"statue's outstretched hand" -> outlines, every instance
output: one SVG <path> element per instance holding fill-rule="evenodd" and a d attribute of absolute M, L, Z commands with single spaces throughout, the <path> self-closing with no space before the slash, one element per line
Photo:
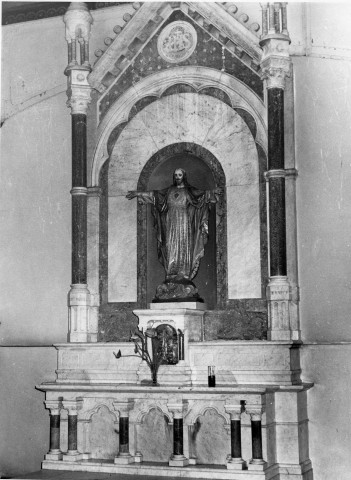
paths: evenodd
<path fill-rule="evenodd" d="M 129 200 L 134 198 L 138 196 L 138 192 L 136 191 L 129 191 L 126 196 L 127 200 L 128 198 Z"/>

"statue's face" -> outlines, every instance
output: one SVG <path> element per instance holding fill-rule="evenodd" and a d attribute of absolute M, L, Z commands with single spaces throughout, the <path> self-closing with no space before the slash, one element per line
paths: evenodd
<path fill-rule="evenodd" d="M 176 169 L 174 173 L 174 178 L 177 186 L 178 185 L 182 185 L 184 180 L 184 176 L 182 170 L 180 169 Z"/>

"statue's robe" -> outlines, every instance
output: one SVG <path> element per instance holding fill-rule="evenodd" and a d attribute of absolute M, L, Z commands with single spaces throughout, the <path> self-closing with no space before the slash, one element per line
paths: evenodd
<path fill-rule="evenodd" d="M 166 281 L 174 280 L 179 281 L 183 280 L 188 281 L 192 280 L 195 276 L 199 267 L 200 260 L 204 255 L 204 249 L 208 236 L 208 218 L 210 205 L 217 201 L 213 191 L 204 191 L 187 185 L 182 188 L 171 186 L 167 189 L 145 192 L 141 197 L 143 201 L 153 204 L 153 212 L 157 237 L 158 256 L 166 271 Z"/>

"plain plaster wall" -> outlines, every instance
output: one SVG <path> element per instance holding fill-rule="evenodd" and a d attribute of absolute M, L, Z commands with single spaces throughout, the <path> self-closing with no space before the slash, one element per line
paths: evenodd
<path fill-rule="evenodd" d="M 311 36 L 315 41 L 310 57 L 294 57 L 295 117 L 296 166 L 298 170 L 297 186 L 297 231 L 299 260 L 300 312 L 302 335 L 305 344 L 302 349 L 302 369 L 304 381 L 314 382 L 314 386 L 308 393 L 308 403 L 310 451 L 315 480 L 349 480 L 351 469 L 349 449 L 351 437 L 350 377 L 351 359 L 351 333 L 350 315 L 351 301 L 351 131 L 351 63 L 348 59 L 322 58 L 324 44 L 326 56 L 342 54 L 345 43 L 343 23 L 347 17 L 338 16 L 333 5 L 323 38 L 323 19 L 328 12 L 329 5 L 309 5 L 305 6 L 313 18 Z M 331 44 L 331 25 L 337 26 L 333 31 L 333 43 Z M 332 45 L 341 48 L 330 51 Z"/>
<path fill-rule="evenodd" d="M 1 427 L 0 444 L 0 478 L 23 474 L 34 471 L 38 471 L 41 467 L 41 462 L 49 448 L 49 411 L 44 408 L 44 394 L 34 388 L 35 386 L 45 381 L 53 381 L 55 377 L 55 370 L 57 366 L 56 350 L 52 347 L 0 347 L 0 354 L 0 423 Z"/>
<path fill-rule="evenodd" d="M 56 350 L 49 345 L 67 340 L 67 293 L 70 285 L 71 215 L 70 197 L 71 179 L 71 140 L 70 113 L 66 106 L 66 80 L 62 73 L 66 63 L 66 47 L 63 34 L 62 17 L 2 27 L 2 72 L 1 184 L 0 285 L 1 293 L 0 360 L 0 476 L 13 476 L 40 469 L 42 460 L 49 447 L 49 415 L 43 404 L 45 394 L 35 389 L 35 385 L 55 378 Z"/>

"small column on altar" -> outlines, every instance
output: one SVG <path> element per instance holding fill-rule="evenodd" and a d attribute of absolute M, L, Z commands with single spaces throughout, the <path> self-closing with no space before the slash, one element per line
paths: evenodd
<path fill-rule="evenodd" d="M 183 467 L 189 465 L 189 460 L 184 454 L 184 432 L 183 419 L 185 414 L 187 410 L 187 403 L 182 401 L 177 402 L 167 403 L 168 410 L 172 413 L 173 417 L 173 453 L 169 461 L 169 466 Z"/>
<path fill-rule="evenodd" d="M 63 461 L 72 462 L 80 461 L 82 458 L 82 454 L 78 450 L 78 411 L 82 408 L 83 402 L 82 398 L 78 398 L 74 400 L 63 400 L 62 402 L 63 408 L 68 411 L 68 448 L 67 453 L 63 455 Z"/>
<path fill-rule="evenodd" d="M 116 401 L 112 403 L 114 408 L 119 414 L 119 451 L 117 455 L 114 460 L 114 464 L 128 464 L 136 462 L 134 458 L 130 453 L 129 448 L 129 414 L 130 410 L 134 407 L 134 402 L 130 401 L 120 402 Z"/>
<path fill-rule="evenodd" d="M 268 185 L 269 207 L 269 251 L 270 261 L 269 282 L 267 288 L 267 293 L 269 320 L 268 340 L 287 341 L 296 338 L 296 333 L 290 323 L 290 315 L 289 310 L 291 299 L 291 290 L 287 273 L 286 222 L 285 193 L 285 179 L 286 175 L 285 166 L 284 139 L 284 92 L 286 77 L 291 75 L 291 62 L 289 54 L 290 39 L 287 30 L 286 5 L 279 3 L 269 4 L 269 16 L 267 16 L 267 4 L 263 5 L 263 16 L 265 23 L 264 33 L 261 38 L 260 42 L 263 52 L 261 64 L 261 77 L 265 82 L 267 91 L 268 131 L 268 170 L 265 175 Z"/>
<path fill-rule="evenodd" d="M 241 440 L 241 416 L 242 408 L 240 404 L 238 405 L 225 405 L 225 411 L 230 415 L 231 429 L 231 457 L 227 464 L 227 469 L 242 470 L 246 462 L 242 459 Z"/>
<path fill-rule="evenodd" d="M 62 408 L 62 400 L 51 400 L 49 401 L 45 401 L 45 407 L 50 410 L 50 447 L 48 452 L 45 456 L 45 460 L 62 460 L 63 456 L 62 452 L 60 449 L 60 412 Z"/>
<path fill-rule="evenodd" d="M 248 470 L 256 470 L 262 471 L 267 467 L 267 463 L 263 459 L 262 436 L 262 416 L 263 410 L 261 405 L 246 405 L 245 409 L 246 413 L 250 415 L 251 421 L 251 428 L 252 450 L 252 458 L 248 464 Z"/>

